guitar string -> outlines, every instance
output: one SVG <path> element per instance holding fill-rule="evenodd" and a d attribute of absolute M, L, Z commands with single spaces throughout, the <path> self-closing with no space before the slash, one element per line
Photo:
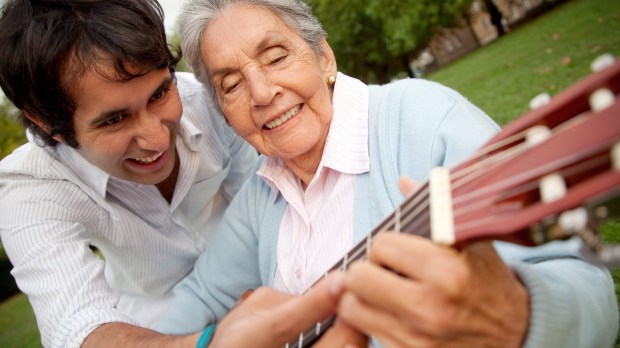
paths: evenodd
<path fill-rule="evenodd" d="M 383 227 L 375 230 L 369 234 L 367 238 L 350 251 L 344 261 L 340 261 L 342 269 L 346 270 L 349 263 L 363 258 L 367 253 L 367 249 L 373 238 L 381 234 L 394 228 L 395 225 L 401 226 L 408 226 L 411 221 L 421 216 L 421 212 L 428 208 L 428 200 L 420 202 L 428 193 L 428 187 L 427 183 L 424 190 L 418 190 L 416 195 L 413 195 L 404 201 L 398 208 L 399 219 L 397 222 L 393 216 L 387 217 L 388 223 L 382 223 Z M 453 178 L 452 186 L 461 186 L 472 180 L 478 167 L 483 167 L 488 168 L 500 165 L 516 155 L 525 151 L 532 147 L 524 142 L 500 153 L 493 154 L 493 149 L 479 152 L 477 156 L 470 160 L 470 162 L 479 161 L 472 165 L 451 173 Z M 505 141 L 500 145 L 493 147 L 497 149 L 511 144 L 523 139 L 526 133 L 525 130 Z M 303 334 L 311 339 L 313 335 L 319 335 L 330 326 L 323 324 L 321 330 L 312 329 Z M 462 204 L 475 199 L 483 194 L 477 191 L 476 193 L 467 197 L 460 202 Z M 527 191 L 531 189 L 530 185 L 520 186 L 522 191 Z M 509 185 L 507 180 L 503 180 L 503 185 L 499 185 L 500 189 Z M 598 164 L 602 163 L 607 160 L 602 155 L 599 159 Z M 458 213 L 455 208 L 455 218 L 459 216 L 462 212 Z M 418 193 L 424 192 L 424 196 Z M 585 168 L 582 164 L 581 169 Z M 335 266 L 332 270 L 339 267 Z M 537 185 L 536 182 L 531 185 Z"/>
<path fill-rule="evenodd" d="M 429 194 L 426 186 L 417 192 L 422 194 L 414 195 L 401 205 L 401 210 L 405 212 L 401 216 L 400 226 L 409 226 L 408 230 L 416 231 L 418 229 L 410 227 L 410 223 L 415 223 L 416 220 L 424 225 L 425 220 L 420 218 L 421 212 L 428 208 L 427 201 L 422 199 Z M 604 155 L 600 155 L 580 165 L 575 165 L 566 169 L 566 176 L 581 174 L 599 166 L 609 163 L 608 157 Z M 317 324 L 316 327 L 306 331 L 299 337 L 303 336 L 300 342 L 310 341 L 321 336 L 324 330 L 328 329 L 335 318 L 331 317 Z M 364 259 L 366 254 L 364 250 L 368 244 L 366 243 L 360 243 L 352 250 L 353 254 L 347 257 L 348 262 Z M 375 230 L 369 235 L 372 239 L 383 233 L 390 231 L 397 222 L 394 216 L 381 228 Z M 299 346 L 290 344 L 285 347 L 297 347 Z M 411 232 L 404 231 L 406 234 Z M 346 261 L 345 263 L 345 271 L 346 269 Z"/>
<path fill-rule="evenodd" d="M 467 175 L 483 167 L 490 167 L 496 161 L 500 163 L 506 161 L 500 153 L 492 153 L 497 149 L 507 146 L 520 140 L 524 139 L 526 132 L 520 132 L 520 133 L 501 141 L 495 146 L 490 147 L 477 152 L 470 160 L 471 162 L 476 161 L 475 165 L 464 167 L 463 169 L 454 171 L 450 176 L 459 179 L 463 183 L 473 179 L 472 175 Z M 413 194 L 405 199 L 398 208 L 403 213 L 401 217 L 408 221 L 417 218 L 421 219 L 421 212 L 428 209 L 428 181 L 424 185 Z M 352 250 L 346 254 L 353 254 L 347 257 L 349 262 L 356 261 L 363 258 L 367 253 L 367 249 L 374 238 L 383 233 L 390 230 L 395 223 L 393 213 L 381 222 L 378 227 L 374 229 L 368 234 L 366 238 L 356 245 Z M 312 340 L 319 337 L 330 325 L 327 323 L 335 317 L 330 317 L 301 333 L 299 341 L 292 342 L 285 345 L 286 348 L 300 347 L 302 342 Z M 346 270 L 348 266 L 341 260 L 332 267 L 326 274 L 341 267 Z M 321 279 L 319 279 L 309 288 L 311 288 Z M 512 152 L 519 152 L 519 150 L 512 150 Z M 402 224 L 407 226 L 408 222 Z M 523 147 L 516 145 L 517 148 Z M 460 176 L 461 171 L 464 173 Z"/>
<path fill-rule="evenodd" d="M 536 166 L 529 170 L 491 184 L 486 184 L 481 188 L 466 194 L 461 194 L 453 200 L 455 214 L 459 213 L 462 211 L 472 210 L 480 206 L 484 201 L 483 197 L 495 192 L 503 192 L 505 197 L 511 190 L 510 188 L 527 188 L 527 184 L 537 185 L 538 181 L 536 179 L 550 173 L 560 173 L 570 168 L 574 162 L 580 161 L 580 165 L 593 165 L 587 163 L 597 158 L 600 164 L 610 161 L 607 153 L 609 146 L 615 142 L 611 140 L 607 142 L 601 142 L 587 151 L 582 152 L 579 154 L 572 154 L 564 158 L 559 158 L 539 166 Z M 514 183 L 526 183 L 519 185 Z M 457 190 L 453 187 L 453 191 Z M 567 175 L 562 176 L 567 177 Z"/>

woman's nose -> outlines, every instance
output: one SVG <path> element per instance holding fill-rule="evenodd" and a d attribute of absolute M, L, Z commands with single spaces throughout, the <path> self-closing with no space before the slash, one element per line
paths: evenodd
<path fill-rule="evenodd" d="M 259 72 L 255 72 L 247 77 L 247 82 L 249 86 L 249 92 L 251 96 L 252 106 L 262 106 L 270 104 L 277 93 L 277 85 L 274 84 L 265 73 Z"/>

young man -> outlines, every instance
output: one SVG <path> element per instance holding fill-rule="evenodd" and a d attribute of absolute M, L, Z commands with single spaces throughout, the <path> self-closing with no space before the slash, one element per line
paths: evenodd
<path fill-rule="evenodd" d="M 114 335 L 105 336 L 107 344 L 133 330 L 143 331 L 133 326 L 152 327 L 168 306 L 173 286 L 190 271 L 196 258 L 207 246 L 210 232 L 217 228 L 222 213 L 255 164 L 256 152 L 232 131 L 212 107 L 200 84 L 188 73 L 175 73 L 174 67 L 179 58 L 169 50 L 163 25 L 163 12 L 155 0 L 49 1 L 14 0 L 4 3 L 0 20 L 0 85 L 7 96 L 21 111 L 21 120 L 27 126 L 31 141 L 0 162 L 0 231 L 3 244 L 14 267 L 12 273 L 22 291 L 28 296 L 36 315 L 44 346 L 79 346 L 87 336 L 92 339 L 106 330 Z"/>
<path fill-rule="evenodd" d="M 188 336 L 165 336 L 151 330 L 170 303 L 174 285 L 192 270 L 195 260 L 208 245 L 211 232 L 217 228 L 223 212 L 256 163 L 257 152 L 237 136 L 213 107 L 203 88 L 190 73 L 175 73 L 174 67 L 179 58 L 169 51 L 163 24 L 163 11 L 156 0 L 6 0 L 0 12 L 0 87 L 21 112 L 21 120 L 28 129 L 31 141 L 0 162 L 0 237 L 14 268 L 12 272 L 21 290 L 27 294 L 37 318 L 43 347 L 166 347 L 195 347 L 200 333 Z M 220 323 L 213 339 L 219 344 L 233 347 L 253 345 L 278 346 L 296 338 L 302 330 L 336 312 L 338 294 L 333 283 L 325 282 L 310 293 L 296 298 L 262 287 Z M 323 338 L 324 348 L 364 338 L 344 325 L 338 325 Z M 200 343 L 206 344 L 207 335 L 202 335 Z"/>

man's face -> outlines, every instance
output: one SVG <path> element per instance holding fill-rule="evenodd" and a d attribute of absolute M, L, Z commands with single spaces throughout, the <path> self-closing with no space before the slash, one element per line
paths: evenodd
<path fill-rule="evenodd" d="M 176 85 L 168 69 L 157 69 L 143 76 L 126 81 L 111 81 L 90 69 L 79 80 L 72 96 L 76 104 L 74 116 L 74 126 L 76 139 L 80 146 L 78 152 L 90 162 L 114 177 L 142 184 L 159 184 L 170 176 L 174 168 L 176 158 L 175 137 L 182 113 L 182 106 Z"/>

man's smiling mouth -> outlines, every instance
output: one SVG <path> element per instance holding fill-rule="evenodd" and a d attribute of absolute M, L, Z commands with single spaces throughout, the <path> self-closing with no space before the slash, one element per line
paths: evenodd
<path fill-rule="evenodd" d="M 162 156 L 164 152 L 162 151 L 150 157 L 142 158 L 129 158 L 132 160 L 141 164 L 150 164 L 154 162 Z"/>
<path fill-rule="evenodd" d="M 265 124 L 265 128 L 272 129 L 279 126 L 284 123 L 299 112 L 301 108 L 302 104 L 299 104 L 292 108 L 283 115 L 280 117 L 272 121 Z"/>

